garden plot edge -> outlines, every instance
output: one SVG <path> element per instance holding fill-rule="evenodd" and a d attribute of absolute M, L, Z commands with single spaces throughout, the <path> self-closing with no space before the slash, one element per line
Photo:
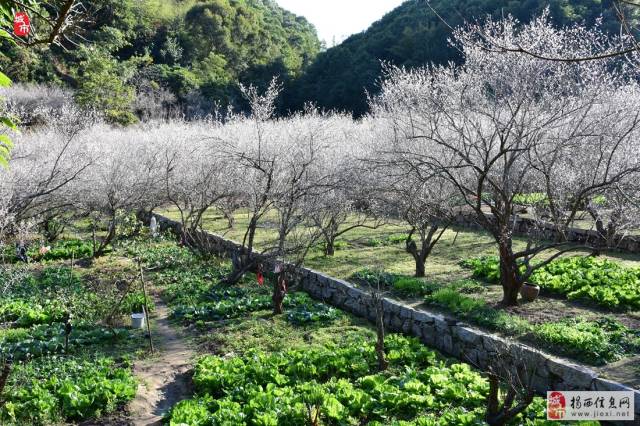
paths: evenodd
<path fill-rule="evenodd" d="M 426 345 L 483 370 L 487 369 L 490 359 L 498 353 L 510 353 L 514 359 L 524 360 L 527 367 L 535 371 L 533 382 L 536 392 L 543 395 L 552 390 L 569 390 L 630 391 L 635 393 L 635 416 L 640 420 L 640 391 L 620 383 L 603 378 L 594 370 L 568 360 L 553 356 L 521 343 L 511 341 L 472 327 L 464 323 L 433 312 L 412 308 L 392 299 L 384 298 L 384 324 L 390 331 L 399 332 L 417 337 Z M 312 297 L 363 318 L 375 321 L 375 312 L 369 294 L 350 283 L 307 268 L 301 267 L 299 271 L 301 278 L 300 287 Z M 209 232 L 201 231 L 198 241 L 206 241 L 208 248 L 214 250 L 218 255 L 227 257 L 239 252 L 241 246 L 235 242 Z M 181 224 L 161 215 L 154 214 L 161 228 L 180 232 Z"/>

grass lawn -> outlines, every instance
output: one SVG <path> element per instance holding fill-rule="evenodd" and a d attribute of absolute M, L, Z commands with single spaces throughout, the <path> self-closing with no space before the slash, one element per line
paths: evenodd
<path fill-rule="evenodd" d="M 311 251 L 305 262 L 305 266 L 325 272 L 332 276 L 345 279 L 362 268 L 380 269 L 389 272 L 412 276 L 415 271 L 415 265 L 411 256 L 405 252 L 403 242 L 373 246 L 372 242 L 383 241 L 385 237 L 409 232 L 407 227 L 395 221 L 377 229 L 357 228 L 343 235 L 338 241 L 342 241 L 347 247 L 338 248 L 334 256 L 325 256 L 319 247 Z M 475 257 L 497 254 L 495 242 L 491 236 L 483 231 L 479 231 L 453 228 L 446 231 L 441 240 L 434 249 L 426 264 L 427 280 L 450 282 L 469 277 L 469 271 L 459 265 L 461 261 Z M 211 211 L 205 214 L 203 221 L 204 229 L 241 243 L 249 220 L 246 213 L 238 212 L 234 215 L 235 225 L 233 229 L 229 229 L 226 219 L 215 211 Z M 277 232 L 275 228 L 276 218 L 273 213 L 264 218 L 256 233 L 256 248 L 266 247 L 277 238 Z M 611 252 L 602 256 L 630 267 L 640 267 L 640 255 L 636 254 Z M 179 214 L 173 209 L 157 211 L 171 219 L 179 220 Z M 514 250 L 526 248 L 526 241 L 520 238 L 514 238 Z M 553 255 L 556 250 L 550 250 L 540 255 L 541 259 Z M 589 254 L 587 251 L 576 251 L 569 255 Z"/>

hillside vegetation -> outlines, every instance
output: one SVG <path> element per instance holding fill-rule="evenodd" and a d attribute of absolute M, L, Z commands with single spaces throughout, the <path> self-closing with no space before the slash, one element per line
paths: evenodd
<path fill-rule="evenodd" d="M 210 112 L 214 103 L 227 104 L 236 102 L 239 82 L 259 85 L 277 74 L 284 81 L 299 76 L 321 49 L 314 27 L 305 20 L 282 9 L 272 0 L 210 0 L 206 1 L 180 0 L 90 0 L 83 3 L 92 21 L 70 42 L 44 50 L 24 49 L 6 44 L 1 45 L 0 66 L 9 77 L 18 82 L 63 83 L 77 89 L 76 100 L 82 105 L 104 110 L 114 121 L 125 123 L 132 121 L 134 112 L 140 117 L 159 109 L 179 106 L 192 115 Z"/>
<path fill-rule="evenodd" d="M 460 52 L 448 44 L 451 28 L 492 15 L 496 17 L 511 14 L 522 22 L 527 22 L 548 7 L 554 23 L 562 25 L 576 23 L 592 26 L 602 17 L 602 25 L 607 32 L 619 32 L 620 26 L 610 0 L 501 0 L 409 0 L 373 24 L 368 30 L 352 36 L 339 45 L 323 51 L 314 28 L 307 20 L 280 8 L 275 0 L 91 0 L 83 2 L 91 19 L 72 42 L 42 50 L 20 48 L 0 43 L 0 68 L 16 82 L 58 83 L 76 89 L 75 97 L 79 104 L 104 111 L 112 122 L 128 124 L 140 118 L 185 114 L 189 117 L 200 116 L 231 106 L 246 110 L 237 83 L 253 84 L 264 89 L 274 76 L 278 76 L 285 89 L 277 107 L 281 114 L 302 110 L 307 102 L 312 102 L 325 109 L 339 109 L 360 116 L 368 110 L 366 93 L 377 93 L 382 61 L 408 67 L 461 61 Z"/>
<path fill-rule="evenodd" d="M 321 53 L 302 78 L 298 80 L 289 95 L 290 109 L 299 108 L 304 102 L 313 101 L 323 108 L 345 110 L 360 115 L 368 110 L 365 92 L 377 92 L 377 82 L 381 74 L 381 62 L 389 62 L 399 66 L 415 67 L 431 63 L 444 64 L 450 61 L 460 62 L 461 53 L 447 42 L 452 30 L 447 25 L 454 27 L 484 19 L 488 15 L 498 18 L 510 14 L 522 22 L 529 22 L 532 17 L 537 16 L 548 6 L 553 20 L 558 26 L 583 22 L 588 26 L 593 26 L 599 17 L 603 15 L 603 26 L 609 32 L 618 32 L 620 26 L 609 0 L 430 0 L 431 9 L 425 0 L 409 0 L 372 25 L 368 30 L 352 36 L 339 45 Z"/>

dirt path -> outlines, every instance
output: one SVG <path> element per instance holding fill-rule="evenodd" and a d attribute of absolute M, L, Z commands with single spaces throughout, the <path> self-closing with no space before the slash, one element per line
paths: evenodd
<path fill-rule="evenodd" d="M 169 310 L 159 297 L 154 296 L 156 309 L 152 322 L 152 332 L 154 344 L 155 355 L 137 363 L 134 368 L 134 372 L 140 383 L 136 397 L 129 405 L 130 420 L 133 425 L 161 425 L 162 416 L 177 402 L 190 396 L 191 388 L 191 380 L 189 372 L 195 355 L 179 331 L 169 324 Z"/>

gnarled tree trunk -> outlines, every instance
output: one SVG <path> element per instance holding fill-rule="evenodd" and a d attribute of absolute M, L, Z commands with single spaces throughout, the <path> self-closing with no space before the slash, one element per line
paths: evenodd
<path fill-rule="evenodd" d="M 335 254 L 335 243 L 334 239 L 325 239 L 325 247 L 324 254 L 327 256 L 334 256 Z"/>
<path fill-rule="evenodd" d="M 503 299 L 501 303 L 504 306 L 516 306 L 518 303 L 518 295 L 523 283 L 519 272 L 517 263 L 513 252 L 511 240 L 499 242 L 500 272 L 500 278 L 503 291 Z"/>
<path fill-rule="evenodd" d="M 279 315 L 284 313 L 283 305 L 284 299 L 286 295 L 287 290 L 286 283 L 286 276 L 284 272 L 281 272 L 278 276 L 274 283 L 272 299 L 273 303 L 273 315 Z"/>

